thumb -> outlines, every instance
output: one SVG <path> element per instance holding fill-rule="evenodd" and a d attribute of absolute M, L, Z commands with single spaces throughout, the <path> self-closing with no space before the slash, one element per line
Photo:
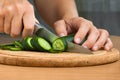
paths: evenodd
<path fill-rule="evenodd" d="M 54 29 L 58 36 L 66 36 L 67 35 L 66 24 L 64 20 L 60 20 L 54 23 Z"/>

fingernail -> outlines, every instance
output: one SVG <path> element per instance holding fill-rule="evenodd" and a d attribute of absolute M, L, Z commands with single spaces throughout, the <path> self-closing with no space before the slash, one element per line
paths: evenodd
<path fill-rule="evenodd" d="M 59 35 L 60 37 L 65 36 L 65 35 L 66 34 L 62 33 Z"/>
<path fill-rule="evenodd" d="M 89 48 L 87 46 L 83 46 L 85 48 Z"/>
<path fill-rule="evenodd" d="M 80 38 L 76 38 L 75 41 L 75 42 L 79 44 L 81 42 Z"/>
<path fill-rule="evenodd" d="M 109 46 L 106 46 L 106 50 L 109 50 L 110 49 Z"/>
<path fill-rule="evenodd" d="M 98 48 L 98 46 L 96 44 L 93 48 L 93 50 L 97 50 Z"/>

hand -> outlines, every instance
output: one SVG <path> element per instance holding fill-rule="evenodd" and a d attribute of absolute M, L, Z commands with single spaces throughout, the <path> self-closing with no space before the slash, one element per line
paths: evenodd
<path fill-rule="evenodd" d="M 10 36 L 15 37 L 19 36 L 21 32 L 22 32 L 22 35 L 23 37 L 32 35 L 34 30 L 34 27 L 35 19 L 33 6 L 27 1 L 29 0 L 0 0 L 0 33 L 4 33 L 3 32 L 10 35 Z M 24 25 L 24 29 L 23 27 Z M 23 33 L 22 31 L 23 30 Z"/>
<path fill-rule="evenodd" d="M 110 39 L 108 38 L 109 34 L 106 30 L 102 29 L 98 29 L 94 26 L 92 22 L 83 18 L 79 17 L 75 17 L 77 18 L 73 18 L 66 20 L 60 20 L 56 22 L 55 23 L 53 28 L 55 29 L 56 33 L 60 36 L 64 36 L 72 33 L 76 33 L 74 38 L 74 42 L 78 44 L 82 41 L 85 36 L 88 35 L 88 37 L 86 41 L 82 44 L 83 47 L 91 49 L 95 51 L 101 48 L 102 47 L 103 47 L 107 50 L 110 50 L 113 46 L 113 45 Z"/>

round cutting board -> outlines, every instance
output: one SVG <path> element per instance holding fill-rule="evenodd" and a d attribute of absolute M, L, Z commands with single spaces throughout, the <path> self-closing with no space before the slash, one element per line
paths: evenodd
<path fill-rule="evenodd" d="M 102 50 L 94 52 L 92 53 L 94 54 L 90 54 L 76 53 L 65 52 L 61 53 L 50 53 L 40 52 L 24 51 L 12 51 L 4 50 L 0 50 L 0 63 L 3 64 L 13 65 L 22 66 L 35 66 L 39 67 L 37 66 L 46 67 L 67 67 L 84 66 L 98 65 L 114 62 L 120 59 L 120 55 L 118 50 L 114 48 L 110 51 L 106 51 Z"/>

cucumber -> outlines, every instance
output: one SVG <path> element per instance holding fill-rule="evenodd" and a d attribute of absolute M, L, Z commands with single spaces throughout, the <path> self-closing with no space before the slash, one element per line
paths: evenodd
<path fill-rule="evenodd" d="M 11 43 L 7 43 L 9 44 L 4 44 L 0 45 L 0 49 L 2 49 L 6 50 L 10 48 L 11 47 L 15 47 L 15 45 Z"/>
<path fill-rule="evenodd" d="M 51 47 L 50 43 L 46 40 L 40 37 L 36 37 L 38 36 L 34 37 L 31 41 L 31 44 L 37 49 L 35 50 L 42 51 L 47 51 L 51 50 L 52 47 Z"/>
<path fill-rule="evenodd" d="M 67 41 L 74 42 L 74 38 L 75 34 L 71 34 L 67 36 L 60 37 L 55 40 L 54 41 L 52 44 L 53 51 L 54 50 L 59 52 L 60 51 L 62 51 L 62 52 L 67 50 L 69 45 L 68 46 Z M 85 37 L 81 42 L 79 45 L 82 45 L 85 41 L 87 37 Z"/>
<path fill-rule="evenodd" d="M 35 49 L 31 43 L 32 37 L 27 37 L 22 40 L 23 49 L 26 50 L 35 50 Z"/>
<path fill-rule="evenodd" d="M 41 37 L 45 39 L 50 43 L 52 44 L 54 40 L 55 40 L 59 37 L 57 36 L 51 32 L 44 28 L 40 28 L 40 30 L 39 28 L 35 34 L 36 36 Z M 46 30 L 47 30 L 47 31 L 46 32 Z"/>
<path fill-rule="evenodd" d="M 9 50 L 14 51 L 22 51 L 22 48 L 18 47 L 9 47 Z"/>
<path fill-rule="evenodd" d="M 60 50 L 61 52 L 67 50 L 68 46 L 67 41 L 73 42 L 74 38 L 74 34 L 71 34 L 71 35 L 60 37 L 55 40 L 52 44 L 53 51 L 54 50 L 59 52 Z"/>
<path fill-rule="evenodd" d="M 7 50 L 16 51 L 20 51 L 23 50 L 19 47 L 17 47 L 13 44 L 3 44 L 5 45 L 0 45 L 0 49 Z"/>
<path fill-rule="evenodd" d="M 0 48 L 8 46 L 16 46 L 12 43 L 8 43 L 6 44 L 2 44 L 1 43 Z"/>
<path fill-rule="evenodd" d="M 43 33 L 38 33 L 42 30 L 39 30 L 37 34 L 37 36 L 31 37 L 27 37 L 22 39 L 22 41 L 15 41 L 14 43 L 10 44 L 8 44 L 0 45 L 0 49 L 10 50 L 15 51 L 25 50 L 34 51 L 32 50 L 37 51 L 41 51 L 46 52 L 57 53 L 62 52 L 67 50 L 70 46 L 67 42 L 67 41 L 74 42 L 74 38 L 75 34 L 71 34 L 67 36 L 61 37 L 54 36 L 54 34 L 50 35 L 54 37 L 54 38 L 53 40 L 51 36 L 47 37 L 49 35 L 45 35 L 44 33 L 44 36 L 40 37 L 42 34 Z M 81 41 L 80 45 L 82 45 L 84 43 L 87 38 L 87 36 Z M 46 34 L 50 34 L 49 32 Z"/>
<path fill-rule="evenodd" d="M 21 41 L 14 41 L 14 45 L 17 47 L 18 47 L 22 49 L 24 49 L 24 48 Z"/>

